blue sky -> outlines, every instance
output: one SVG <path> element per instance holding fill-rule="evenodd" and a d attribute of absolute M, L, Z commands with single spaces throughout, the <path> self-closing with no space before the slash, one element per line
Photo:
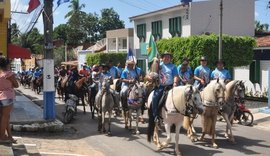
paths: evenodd
<path fill-rule="evenodd" d="M 100 10 L 103 8 L 108 8 L 113 7 L 117 11 L 120 16 L 120 19 L 124 21 L 126 28 L 133 27 L 133 23 L 129 22 L 129 17 L 140 14 L 148 12 L 175 5 L 180 3 L 180 0 L 80 0 L 80 4 L 84 4 L 87 6 L 82 10 L 88 13 L 90 12 L 100 14 Z M 257 0 L 255 3 L 255 12 L 254 12 L 256 20 L 258 20 L 262 23 L 268 23 L 270 26 L 270 9 L 267 9 L 267 5 L 270 0 Z M 38 13 L 39 8 L 29 14 L 25 15 L 19 14 L 12 14 L 12 22 L 15 22 L 19 24 L 19 29 L 24 33 L 28 27 L 31 23 L 31 19 Z M 53 13 L 54 19 L 54 27 L 60 24 L 66 23 L 66 19 L 64 17 L 66 13 L 70 10 L 68 7 L 70 3 L 64 3 L 57 8 Z M 26 12 L 28 5 L 29 0 L 11 0 L 12 11 L 19 11 Z M 43 33 L 43 26 L 42 17 L 41 15 L 35 26 Z M 54 1 L 54 6 L 58 6 L 56 5 L 57 0 Z M 202 1 L 200 0 L 192 0 L 195 1 Z M 42 2 L 44 1 L 40 0 Z"/>

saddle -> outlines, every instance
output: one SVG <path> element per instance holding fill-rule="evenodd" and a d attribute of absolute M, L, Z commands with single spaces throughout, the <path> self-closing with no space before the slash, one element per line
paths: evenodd
<path fill-rule="evenodd" d="M 169 85 L 171 86 L 166 86 L 164 90 L 163 94 L 159 101 L 158 106 L 158 115 L 160 116 L 162 108 L 166 105 L 165 104 L 168 94 L 169 90 L 172 89 L 173 86 Z"/>

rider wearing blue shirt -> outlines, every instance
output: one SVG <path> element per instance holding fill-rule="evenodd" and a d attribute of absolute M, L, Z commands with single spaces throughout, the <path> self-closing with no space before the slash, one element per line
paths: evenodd
<path fill-rule="evenodd" d="M 168 91 L 170 89 L 174 86 L 177 86 L 178 82 L 177 67 L 173 64 L 171 63 L 171 59 L 172 55 L 170 53 L 166 52 L 161 56 L 162 60 L 162 61 L 160 64 L 160 71 L 159 73 L 160 85 L 155 87 L 154 89 L 154 93 L 152 101 L 152 109 L 155 122 L 158 122 L 160 118 L 159 112 L 158 108 L 160 108 L 159 105 L 160 101 L 164 101 L 166 97 L 167 94 L 165 93 L 164 95 L 164 91 Z M 149 77 L 145 78 L 148 79 L 151 81 L 151 78 Z"/>
<path fill-rule="evenodd" d="M 33 74 L 34 79 L 35 78 L 39 78 L 41 75 L 40 69 L 38 68 L 37 67 L 34 73 Z"/>
<path fill-rule="evenodd" d="M 194 74 L 194 79 L 196 80 L 194 84 L 199 90 L 205 87 L 210 81 L 210 76 L 211 70 L 205 65 L 207 65 L 207 61 L 206 57 L 202 56 L 200 60 L 200 67 L 199 65 L 196 69 L 195 67 Z"/>
<path fill-rule="evenodd" d="M 112 79 L 114 79 L 118 78 L 118 71 L 116 67 L 112 65 L 114 64 L 111 64 L 114 62 L 111 60 L 110 59 L 108 64 L 109 66 L 109 71 L 111 75 Z"/>
<path fill-rule="evenodd" d="M 224 69 L 225 62 L 221 60 L 217 60 L 219 61 L 216 61 L 216 66 L 217 66 L 215 70 L 211 73 L 211 79 L 216 79 L 220 78 L 218 79 L 223 79 L 227 81 L 230 81 L 231 79 L 231 75 L 227 69 Z"/>
<path fill-rule="evenodd" d="M 177 68 L 178 74 L 180 81 L 179 80 L 179 85 L 184 85 L 188 84 L 192 81 L 193 77 L 193 73 L 191 67 L 187 64 L 189 64 L 189 62 L 188 58 L 184 58 L 182 61 L 182 65 L 181 63 Z"/>
<path fill-rule="evenodd" d="M 116 68 L 117 68 L 118 73 L 118 77 L 122 77 L 121 76 L 123 69 L 121 66 L 121 63 L 118 63 Z"/>

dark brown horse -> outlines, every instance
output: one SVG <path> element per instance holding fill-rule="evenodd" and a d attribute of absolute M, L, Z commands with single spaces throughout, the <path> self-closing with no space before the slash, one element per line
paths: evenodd
<path fill-rule="evenodd" d="M 33 91 L 37 93 L 38 94 L 42 91 L 43 85 L 43 76 L 42 76 L 35 78 L 32 83 L 33 87 Z"/>
<path fill-rule="evenodd" d="M 95 82 L 93 80 L 90 76 L 87 81 L 88 85 L 86 86 L 88 86 L 87 93 L 87 100 L 89 104 L 91 115 L 92 119 L 94 119 L 94 113 L 96 109 L 95 106 L 95 98 L 97 94 L 98 90 L 98 84 Z"/>

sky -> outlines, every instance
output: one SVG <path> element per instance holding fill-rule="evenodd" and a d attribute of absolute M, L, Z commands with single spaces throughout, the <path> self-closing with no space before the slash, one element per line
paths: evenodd
<path fill-rule="evenodd" d="M 81 10 L 87 13 L 93 13 L 95 12 L 100 15 L 100 10 L 104 8 L 113 8 L 120 15 L 120 19 L 124 21 L 126 28 L 134 27 L 132 22 L 130 22 L 129 17 L 160 9 L 175 5 L 180 4 L 180 0 L 79 0 L 81 4 L 85 4 L 86 7 Z M 35 17 L 37 16 L 39 11 L 41 10 L 41 6 L 30 14 L 24 14 L 12 13 L 12 17 L 11 22 L 19 24 L 19 29 L 22 33 L 26 32 L 30 30 L 34 22 Z M 266 23 L 270 25 L 270 9 L 267 9 L 267 5 L 270 0 L 255 0 L 255 19 L 262 23 Z M 54 10 L 53 14 L 54 22 L 54 28 L 60 24 L 64 24 L 68 20 L 63 18 L 70 9 L 68 7 L 70 3 L 65 3 L 61 4 L 58 8 L 56 8 L 57 4 L 56 5 L 57 0 L 54 0 Z M 26 12 L 28 5 L 29 0 L 11 0 L 11 11 Z M 42 15 L 37 21 L 37 22 L 34 26 L 40 30 L 40 33 L 43 33 L 43 26 Z M 192 0 L 195 1 L 203 1 L 201 0 Z M 41 4 L 44 0 L 40 0 Z"/>

